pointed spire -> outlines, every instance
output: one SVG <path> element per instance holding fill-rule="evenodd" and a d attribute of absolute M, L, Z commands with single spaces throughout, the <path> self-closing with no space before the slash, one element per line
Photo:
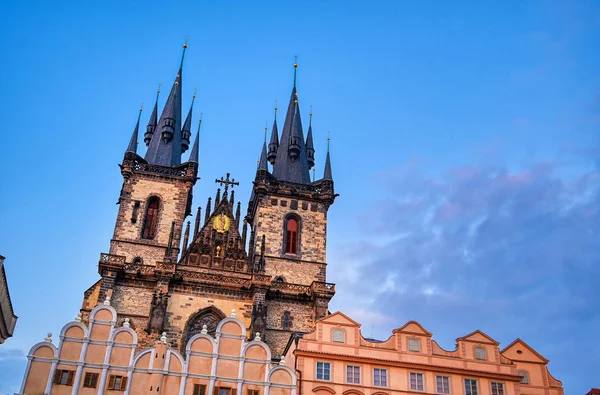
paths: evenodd
<path fill-rule="evenodd" d="M 182 250 L 182 256 L 187 251 L 190 233 L 190 221 L 187 221 L 186 229 L 184 235 Z"/>
<path fill-rule="evenodd" d="M 277 103 L 276 99 L 274 110 L 274 120 L 270 140 L 268 147 L 267 159 L 271 165 L 274 165 L 276 160 L 277 152 L 279 145 L 279 141 L 277 123 L 277 109 L 278 111 Z"/>
<path fill-rule="evenodd" d="M 143 102 L 140 108 L 137 121 L 131 138 L 126 152 L 138 153 L 137 152 L 138 137 L 139 125 L 141 116 L 143 109 Z"/>
<path fill-rule="evenodd" d="M 302 184 L 306 184 L 310 183 L 310 178 L 300 113 L 296 86 L 293 86 L 291 95 L 281 137 L 273 169 L 273 176 L 280 181 L 285 181 Z M 294 65 L 294 72 L 296 75 L 297 62 Z"/>
<path fill-rule="evenodd" d="M 194 233 L 194 238 L 196 237 L 200 230 L 201 212 L 201 206 L 198 206 L 197 213 L 195 220 Z"/>
<path fill-rule="evenodd" d="M 294 69 L 294 76 L 293 87 L 296 88 L 297 74 L 297 69 L 298 65 L 297 60 L 297 56 L 295 56 Z"/>
<path fill-rule="evenodd" d="M 310 106 L 309 121 L 309 126 L 306 141 L 306 152 L 309 169 L 313 168 L 315 164 L 314 155 L 315 151 L 313 142 L 312 123 L 312 116 L 313 114 L 312 109 L 312 105 Z"/>
<path fill-rule="evenodd" d="M 208 197 L 205 216 L 205 224 L 204 222 L 205 226 L 209 221 L 211 213 L 211 202 L 212 198 L 210 197 Z"/>
<path fill-rule="evenodd" d="M 221 190 L 219 187 L 217 190 L 215 201 L 215 210 L 219 204 L 221 200 Z"/>
<path fill-rule="evenodd" d="M 257 171 L 262 171 L 260 170 L 268 171 L 267 160 L 268 156 L 267 151 L 266 138 L 268 129 L 267 124 L 265 124 L 264 135 L 264 139 L 261 154 L 258 165 Z"/>
<path fill-rule="evenodd" d="M 197 89 L 195 89 L 190 108 L 187 116 L 182 128 L 182 144 L 181 149 L 182 153 L 186 151 L 189 147 L 191 134 L 191 130 L 192 116 L 193 107 L 196 96 Z"/>
<path fill-rule="evenodd" d="M 237 204 L 235 218 L 236 223 L 239 227 L 239 222 L 241 215 L 241 202 L 238 202 Z"/>
<path fill-rule="evenodd" d="M 182 69 L 185 52 L 187 48 L 187 36 L 186 41 L 183 46 L 183 52 L 179 69 L 166 103 L 156 127 L 157 133 L 153 133 L 145 157 L 148 162 L 156 165 L 173 167 L 181 163 L 182 144 L 181 123 L 181 115 L 182 99 L 181 95 L 182 73 Z"/>
<path fill-rule="evenodd" d="M 242 243 L 244 250 L 246 246 L 247 234 L 247 228 L 248 228 L 246 219 L 244 219 L 242 227 Z"/>
<path fill-rule="evenodd" d="M 159 83 L 157 91 L 155 104 L 148 123 L 146 131 L 144 135 L 144 143 L 148 146 L 150 142 L 158 121 L 157 119 L 158 105 L 158 101 L 160 93 L 160 86 L 163 85 Z"/>
<path fill-rule="evenodd" d="M 197 133 L 195 139 L 190 156 L 188 162 L 192 162 L 199 163 L 199 144 L 200 132 L 202 121 L 202 116 L 199 121 Z"/>
<path fill-rule="evenodd" d="M 324 174 L 323 179 L 326 180 L 333 181 L 332 174 L 330 158 L 330 137 L 328 137 L 327 142 L 328 140 L 327 152 L 325 164 Z"/>
<path fill-rule="evenodd" d="M 230 197 L 230 204 L 233 208 L 235 200 L 234 199 L 235 194 L 235 190 L 232 189 Z"/>

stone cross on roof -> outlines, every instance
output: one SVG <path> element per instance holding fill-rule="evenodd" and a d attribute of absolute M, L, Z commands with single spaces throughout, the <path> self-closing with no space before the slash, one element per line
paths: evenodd
<path fill-rule="evenodd" d="M 222 187 L 224 184 L 225 188 L 224 191 L 224 195 L 227 196 L 229 186 L 231 185 L 232 189 L 235 186 L 239 186 L 239 182 L 236 182 L 234 178 L 233 177 L 230 181 L 230 173 L 226 173 L 226 178 L 221 177 L 221 179 L 215 179 L 215 182 L 220 184 Z"/>

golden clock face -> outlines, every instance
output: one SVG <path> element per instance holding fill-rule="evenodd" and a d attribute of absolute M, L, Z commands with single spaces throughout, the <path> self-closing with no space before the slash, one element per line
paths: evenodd
<path fill-rule="evenodd" d="M 226 232 L 229 228 L 231 220 L 228 216 L 222 213 L 215 216 L 215 217 L 213 221 L 213 227 L 217 232 L 222 233 Z"/>

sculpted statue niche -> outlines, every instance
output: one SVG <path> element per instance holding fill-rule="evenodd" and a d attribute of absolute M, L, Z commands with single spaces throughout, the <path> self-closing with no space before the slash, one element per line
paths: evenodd
<path fill-rule="evenodd" d="M 208 334 L 214 337 L 219 322 L 226 317 L 219 309 L 211 306 L 197 312 L 190 317 L 185 327 L 181 347 L 182 353 L 185 353 L 185 348 L 190 338 L 201 332 L 204 325 L 208 326 L 207 327 Z"/>

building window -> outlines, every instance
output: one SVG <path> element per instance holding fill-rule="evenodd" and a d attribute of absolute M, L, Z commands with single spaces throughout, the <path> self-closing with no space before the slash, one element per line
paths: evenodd
<path fill-rule="evenodd" d="M 200 384 L 194 384 L 193 391 L 193 395 L 206 395 L 206 385 Z"/>
<path fill-rule="evenodd" d="M 221 387 L 215 387 L 215 395 L 236 395 L 236 389 L 227 388 Z"/>
<path fill-rule="evenodd" d="M 465 395 L 478 395 L 478 390 L 477 381 L 473 379 L 466 379 L 464 380 L 465 384 Z"/>
<path fill-rule="evenodd" d="M 54 384 L 58 384 L 63 385 L 72 386 L 73 384 L 74 371 L 68 370 L 57 369 L 55 372 L 54 379 Z"/>
<path fill-rule="evenodd" d="M 259 395 L 259 390 L 254 390 L 250 389 L 247 391 L 247 395 Z"/>
<path fill-rule="evenodd" d="M 424 378 L 422 373 L 417 373 L 411 372 L 410 375 L 410 389 L 414 391 L 424 391 Z"/>
<path fill-rule="evenodd" d="M 285 223 L 285 254 L 298 254 L 298 232 L 299 224 L 297 218 L 288 218 Z"/>
<path fill-rule="evenodd" d="M 528 372 L 523 370 L 520 370 L 516 373 L 523 378 L 521 379 L 520 383 L 523 384 L 529 384 L 529 379 Z"/>
<path fill-rule="evenodd" d="M 374 368 L 373 373 L 373 382 L 374 386 L 387 387 L 387 370 L 385 369 Z"/>
<path fill-rule="evenodd" d="M 275 282 L 278 283 L 284 283 L 284 280 L 282 276 L 278 276 L 277 278 L 276 276 Z"/>
<path fill-rule="evenodd" d="M 420 340 L 416 338 L 409 338 L 408 341 L 408 350 L 411 351 L 416 352 L 420 352 Z"/>
<path fill-rule="evenodd" d="M 151 239 L 155 238 L 158 221 L 158 216 L 160 204 L 160 199 L 155 196 L 149 199 L 147 203 L 146 215 L 144 221 L 142 232 L 142 239 Z"/>
<path fill-rule="evenodd" d="M 505 395 L 503 383 L 493 382 L 491 382 L 491 395 Z"/>
<path fill-rule="evenodd" d="M 330 363 L 326 362 L 317 362 L 317 380 L 323 380 L 330 381 L 331 377 L 331 367 Z"/>
<path fill-rule="evenodd" d="M 475 359 L 480 360 L 486 360 L 486 350 L 482 347 L 475 347 Z"/>
<path fill-rule="evenodd" d="M 333 329 L 332 334 L 332 340 L 333 342 L 337 342 L 344 343 L 345 341 L 345 331 L 341 329 Z"/>
<path fill-rule="evenodd" d="M 436 392 L 439 394 L 450 394 L 450 380 L 448 376 L 436 376 Z"/>
<path fill-rule="evenodd" d="M 360 384 L 360 368 L 359 366 L 355 366 L 347 365 L 346 373 L 346 382 L 352 384 Z"/>
<path fill-rule="evenodd" d="M 127 377 L 124 376 L 110 375 L 107 390 L 117 390 L 124 391 L 126 387 L 127 383 Z"/>
<path fill-rule="evenodd" d="M 283 317 L 283 325 L 282 325 L 284 330 L 289 330 L 291 327 L 291 317 L 290 312 L 285 311 Z"/>
<path fill-rule="evenodd" d="M 84 379 L 83 386 L 83 387 L 88 388 L 96 388 L 97 386 L 99 374 L 98 373 L 86 372 Z"/>

